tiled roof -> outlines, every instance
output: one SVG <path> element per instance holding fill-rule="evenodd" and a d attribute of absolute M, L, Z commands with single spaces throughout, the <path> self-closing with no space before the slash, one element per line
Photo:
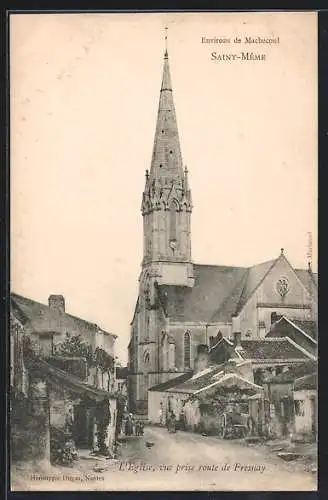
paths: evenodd
<path fill-rule="evenodd" d="M 222 365 L 217 365 L 203 371 L 204 374 L 201 372 L 192 376 L 185 381 L 174 385 L 173 387 L 166 389 L 170 392 L 192 393 L 210 384 L 213 380 L 213 376 L 220 372 L 224 370 L 224 364 L 220 364 Z"/>
<path fill-rule="evenodd" d="M 281 373 L 268 379 L 267 378 L 267 382 L 274 383 L 283 383 L 294 382 L 297 378 L 302 377 L 306 375 L 311 374 L 317 370 L 317 363 L 314 361 L 305 361 L 289 368 L 286 372 Z"/>
<path fill-rule="evenodd" d="M 306 269 L 295 269 L 295 271 L 298 277 L 307 289 L 309 286 L 309 276 L 311 276 L 313 283 L 314 281 L 315 286 L 318 286 L 318 274 L 316 273 L 311 272 L 311 275 L 310 275 L 308 270 Z"/>
<path fill-rule="evenodd" d="M 287 337 L 298 345 L 302 347 L 313 356 L 317 356 L 317 327 L 315 321 L 303 320 L 305 321 L 290 319 L 286 316 L 281 316 L 271 327 L 269 331 L 266 335 L 266 339 L 275 338 L 285 338 Z"/>
<path fill-rule="evenodd" d="M 151 391 L 164 391 L 181 383 L 184 382 L 189 379 L 193 376 L 193 372 L 191 371 L 178 376 L 168 380 L 165 382 L 156 385 L 149 388 L 148 390 Z"/>
<path fill-rule="evenodd" d="M 313 390 L 317 389 L 318 385 L 317 384 L 317 374 L 316 372 L 309 375 L 296 379 L 294 385 L 294 389 L 295 391 L 302 390 Z"/>
<path fill-rule="evenodd" d="M 234 391 L 239 390 L 244 391 L 249 394 L 250 393 L 255 394 L 262 390 L 262 387 L 253 383 L 253 382 L 242 377 L 236 373 L 222 373 L 213 382 L 208 385 L 204 385 L 200 390 L 196 391 L 196 395 L 202 392 L 207 392 L 210 390 L 216 390 L 221 388 L 233 390 Z"/>
<path fill-rule="evenodd" d="M 284 337 L 289 336 L 291 329 L 298 331 L 300 334 L 299 329 L 306 335 L 310 337 L 310 341 L 315 345 L 317 338 L 317 323 L 312 320 L 305 320 L 291 319 L 286 316 L 281 316 L 271 327 L 269 331 L 266 335 L 266 338 L 270 338 L 276 336 L 282 336 Z"/>
<path fill-rule="evenodd" d="M 223 321 L 231 319 L 230 313 L 236 305 L 239 299 L 239 294 L 231 301 L 227 300 L 234 291 L 236 286 L 240 283 L 247 273 L 247 269 L 242 267 L 220 266 L 202 265 L 194 264 L 195 284 L 193 288 L 163 285 L 159 287 L 161 294 L 166 297 L 167 307 L 167 312 L 170 318 L 178 320 L 182 319 L 185 321 L 210 321 L 211 317 L 221 308 L 221 312 L 217 316 L 216 321 Z M 222 308 L 224 301 L 228 301 L 226 308 Z"/>
<path fill-rule="evenodd" d="M 235 312 L 238 313 L 242 310 L 243 307 L 246 303 L 248 299 L 252 294 L 258 286 L 268 272 L 273 266 L 276 263 L 277 259 L 273 259 L 275 260 L 270 260 L 256 265 L 249 268 L 246 283 L 241 295 Z"/>
<path fill-rule="evenodd" d="M 228 361 L 228 362 L 210 366 L 200 372 L 194 374 L 183 382 L 181 377 L 172 381 L 173 383 L 168 387 L 161 389 L 171 393 L 177 393 L 198 394 L 218 386 L 236 386 L 243 389 L 248 388 L 248 390 L 251 385 L 253 390 L 259 391 L 260 387 L 254 385 L 254 383 L 243 376 L 243 370 L 245 366 L 245 362 L 241 361 L 237 362 Z"/>
<path fill-rule="evenodd" d="M 267 338 L 258 340 L 248 339 L 241 340 L 241 345 L 245 353 L 244 358 L 256 360 L 268 360 L 285 359 L 283 360 L 293 359 L 308 360 L 309 358 L 305 353 L 296 346 L 287 338 Z"/>
<path fill-rule="evenodd" d="M 232 266 L 203 265 L 199 264 L 194 265 L 195 284 L 193 288 L 169 285 L 163 285 L 159 286 L 161 296 L 164 300 L 167 314 L 173 320 L 217 322 L 231 322 L 232 315 L 239 313 L 270 270 L 280 257 L 258 264 L 249 268 Z M 309 290 L 309 271 L 297 269 L 295 272 L 305 287 Z M 316 275 L 312 274 L 314 281 Z"/>
<path fill-rule="evenodd" d="M 62 313 L 46 305 L 13 293 L 11 295 L 11 307 L 14 313 L 19 315 L 19 317 L 29 324 L 32 330 L 36 333 L 44 333 L 48 332 L 55 333 L 64 334 L 78 331 L 85 332 L 92 334 L 101 331 L 108 334 L 109 333 L 101 329 L 94 323 L 89 322 L 80 318 L 66 313 Z"/>
<path fill-rule="evenodd" d="M 221 349 L 229 350 L 227 356 L 234 358 L 238 355 L 241 359 L 271 361 L 281 359 L 309 360 L 310 358 L 289 339 L 284 337 L 277 337 L 279 338 L 251 339 L 245 339 L 241 340 L 241 349 L 236 351 L 234 343 L 224 338 L 210 349 L 210 356 L 212 361 L 214 362 Z"/>
<path fill-rule="evenodd" d="M 248 276 L 248 272 L 245 272 L 240 281 L 236 285 L 229 296 L 224 299 L 222 303 L 211 318 L 209 322 L 231 322 L 232 315 L 236 312 L 238 305 L 240 301 L 241 295 L 246 285 Z"/>
<path fill-rule="evenodd" d="M 317 341 L 318 334 L 317 322 L 310 320 L 294 320 L 293 318 L 292 323 L 293 323 L 302 330 L 313 339 Z"/>

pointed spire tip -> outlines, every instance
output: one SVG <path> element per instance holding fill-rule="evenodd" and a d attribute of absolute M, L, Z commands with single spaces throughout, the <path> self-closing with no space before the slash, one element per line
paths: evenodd
<path fill-rule="evenodd" d="M 168 58 L 168 54 L 167 39 L 168 28 L 166 25 L 165 30 L 165 49 L 164 58 Z"/>

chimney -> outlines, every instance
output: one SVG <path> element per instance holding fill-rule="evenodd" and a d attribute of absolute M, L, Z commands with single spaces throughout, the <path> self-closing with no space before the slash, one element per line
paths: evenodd
<path fill-rule="evenodd" d="M 271 325 L 275 323 L 278 319 L 278 317 L 277 313 L 273 312 L 271 315 Z"/>
<path fill-rule="evenodd" d="M 48 299 L 48 304 L 50 308 L 55 310 L 58 312 L 65 313 L 65 300 L 63 296 L 61 295 L 50 295 Z"/>
<path fill-rule="evenodd" d="M 271 313 L 271 325 L 272 325 L 280 319 L 281 319 L 282 315 L 280 314 L 276 314 L 278 313 L 275 312 Z"/>
<path fill-rule="evenodd" d="M 209 367 L 209 349 L 207 345 L 205 344 L 199 344 L 197 348 L 197 354 L 195 359 L 194 368 L 194 373 L 197 373 Z"/>
<path fill-rule="evenodd" d="M 235 348 L 239 348 L 239 350 L 242 346 L 241 345 L 241 332 L 235 332 L 233 333 L 234 341 Z"/>
<path fill-rule="evenodd" d="M 215 337 L 211 335 L 209 339 L 210 347 L 212 347 L 220 341 L 223 337 L 223 335 L 221 331 L 220 330 Z"/>
<path fill-rule="evenodd" d="M 239 317 L 235 314 L 233 314 L 232 317 L 232 331 L 239 331 L 240 329 L 240 317 Z"/>

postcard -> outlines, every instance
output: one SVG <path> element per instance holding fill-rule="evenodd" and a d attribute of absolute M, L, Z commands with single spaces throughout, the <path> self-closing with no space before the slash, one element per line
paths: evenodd
<path fill-rule="evenodd" d="M 317 352 L 318 333 L 317 210 L 317 12 L 285 12 L 47 13 L 10 13 L 10 163 L 11 191 L 10 398 L 10 480 L 12 491 L 308 491 L 317 489 Z"/>

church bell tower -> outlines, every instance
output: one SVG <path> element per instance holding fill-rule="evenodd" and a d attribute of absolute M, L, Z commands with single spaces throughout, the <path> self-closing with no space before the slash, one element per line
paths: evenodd
<path fill-rule="evenodd" d="M 142 206 L 144 247 L 141 273 L 139 279 L 139 293 L 134 315 L 131 325 L 131 340 L 129 346 L 129 364 L 130 368 L 129 389 L 131 396 L 130 407 L 138 413 L 147 413 L 148 388 L 178 375 L 176 360 L 176 347 L 178 340 L 171 330 L 169 308 L 174 305 L 174 301 L 168 297 L 167 287 L 175 294 L 194 286 L 194 268 L 191 258 L 191 232 L 190 227 L 192 207 L 191 192 L 189 186 L 187 168 L 183 166 L 172 87 L 167 46 L 167 36 L 165 36 L 165 47 L 162 79 L 153 149 L 150 167 L 146 172 L 145 185 L 142 197 Z"/>
<path fill-rule="evenodd" d="M 193 268 L 191 260 L 191 241 L 190 220 L 192 209 L 191 191 L 189 187 L 187 167 L 183 167 L 175 108 L 174 104 L 167 46 L 167 36 L 165 36 L 166 44 L 164 58 L 163 72 L 153 150 L 150 171 L 146 170 L 145 186 L 142 199 L 142 206 L 144 241 L 144 246 L 142 267 L 144 272 L 149 271 L 151 275 L 155 276 L 158 284 L 193 286 Z"/>

